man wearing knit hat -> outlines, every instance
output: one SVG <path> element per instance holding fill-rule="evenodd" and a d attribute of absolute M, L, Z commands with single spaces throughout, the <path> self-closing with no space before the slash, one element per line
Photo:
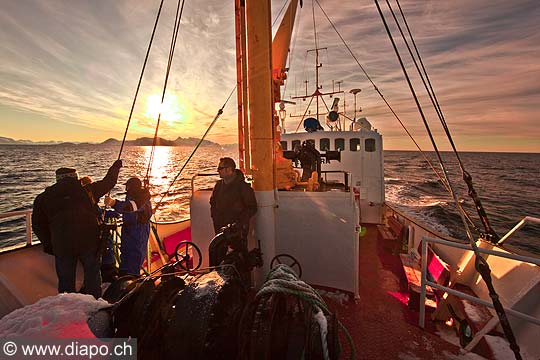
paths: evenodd
<path fill-rule="evenodd" d="M 101 180 L 87 184 L 85 189 L 79 180 L 76 169 L 64 167 L 56 170 L 56 183 L 46 188 L 44 192 L 38 195 L 34 202 L 32 217 L 32 229 L 43 245 L 45 252 L 55 256 L 55 266 L 58 279 L 58 292 L 75 292 L 76 273 L 77 261 L 81 261 L 84 271 L 85 292 L 97 298 L 101 297 L 101 280 L 100 273 L 101 259 L 99 235 L 99 224 L 97 204 L 99 198 L 110 191 L 116 184 L 122 161 L 117 159 L 109 169 L 105 177 Z"/>
<path fill-rule="evenodd" d="M 104 199 L 105 205 L 110 206 L 119 213 L 122 214 L 123 222 L 121 233 L 121 239 L 119 273 L 120 276 L 127 275 L 140 275 L 143 262 L 146 257 L 150 230 L 150 219 L 152 215 L 151 195 L 148 189 L 144 187 L 141 180 L 136 177 L 132 177 L 125 183 L 126 189 L 126 197 L 124 201 L 111 198 L 107 194 Z"/>

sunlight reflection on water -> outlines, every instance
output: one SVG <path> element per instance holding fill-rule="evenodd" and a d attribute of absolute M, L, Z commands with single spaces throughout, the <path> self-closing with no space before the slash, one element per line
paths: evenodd
<path fill-rule="evenodd" d="M 22 146 L 0 146 L 0 213 L 31 209 L 36 196 L 55 182 L 55 170 L 60 167 L 67 166 L 76 168 L 80 176 L 90 175 L 95 182 L 105 176 L 107 170 L 118 156 L 119 146 L 84 145 L 69 145 L 47 146 L 32 145 Z M 236 159 L 238 155 L 235 147 L 225 147 L 211 145 L 200 148 L 171 187 L 171 182 L 178 174 L 194 147 L 185 146 L 171 147 L 164 146 L 155 148 L 154 159 L 150 174 L 150 190 L 154 207 L 163 198 L 162 204 L 155 215 L 158 221 L 180 220 L 189 217 L 190 179 L 198 173 L 214 173 L 220 157 L 229 156 Z M 151 147 L 147 146 L 128 146 L 124 148 L 122 156 L 123 164 L 117 185 L 111 192 L 112 197 L 124 198 L 125 193 L 124 183 L 131 177 L 135 176 L 143 179 L 147 173 Z M 24 217 L 0 220 L 0 246 L 16 243 L 24 239 Z M 214 177 L 202 177 L 196 183 L 197 188 L 212 188 L 218 176 Z"/>

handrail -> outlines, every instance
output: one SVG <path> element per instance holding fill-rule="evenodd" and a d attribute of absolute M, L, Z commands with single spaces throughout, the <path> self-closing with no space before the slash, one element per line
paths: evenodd
<path fill-rule="evenodd" d="M 342 173 L 344 176 L 344 181 L 345 191 L 350 191 L 349 184 L 349 178 L 351 175 L 351 173 L 346 171 L 338 170 L 323 170 L 325 171 L 321 171 L 321 175 L 324 175 L 325 181 L 326 183 L 327 179 L 327 176 L 325 176 L 329 173 Z"/>
<path fill-rule="evenodd" d="M 191 180 L 191 184 L 192 198 L 195 192 L 195 189 L 194 182 L 196 178 L 200 176 L 204 177 L 209 176 L 219 176 L 219 174 L 217 173 L 198 173 L 193 176 L 192 176 Z"/>
<path fill-rule="evenodd" d="M 531 223 L 540 224 L 540 219 L 535 217 L 526 216 L 513 228 L 504 235 L 497 243 L 497 245 L 500 245 L 508 239 L 508 238 L 527 224 Z"/>
<path fill-rule="evenodd" d="M 424 235 L 421 240 L 422 251 L 421 264 L 421 287 L 419 313 L 419 326 L 424 329 L 425 321 L 425 310 L 426 288 L 428 286 L 445 291 L 451 294 L 488 307 L 494 308 L 492 303 L 459 291 L 438 284 L 431 281 L 427 280 L 427 246 L 429 242 L 473 251 L 472 247 L 468 244 L 462 244 L 440 239 L 431 238 Z M 540 266 L 540 258 L 536 258 L 513 254 L 482 248 L 477 248 L 480 253 L 516 260 L 533 264 Z M 533 317 L 527 314 L 505 307 L 504 309 L 506 313 L 540 326 L 540 318 Z M 477 337 L 483 336 L 482 331 L 475 335 L 472 341 L 478 342 Z"/>
<path fill-rule="evenodd" d="M 19 211 L 16 211 L 5 213 L 0 214 L 0 219 L 8 218 L 9 217 L 20 216 L 25 215 L 26 227 L 26 243 L 28 246 L 32 245 L 32 229 L 31 218 L 32 210 L 23 210 Z"/>

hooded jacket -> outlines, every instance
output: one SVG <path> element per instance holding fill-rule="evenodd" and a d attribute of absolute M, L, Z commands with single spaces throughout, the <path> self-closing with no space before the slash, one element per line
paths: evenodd
<path fill-rule="evenodd" d="M 129 274 L 140 275 L 140 268 L 145 258 L 150 230 L 150 218 L 152 214 L 151 196 L 148 189 L 141 188 L 134 191 L 128 191 L 125 201 L 117 200 L 113 207 L 116 211 L 122 214 L 123 222 L 121 233 L 122 242 L 121 247 L 120 270 Z"/>
<path fill-rule="evenodd" d="M 218 233 L 221 228 L 229 224 L 234 223 L 244 228 L 248 227 L 250 218 L 256 214 L 257 210 L 257 204 L 254 192 L 250 185 L 246 183 L 244 174 L 239 169 L 235 169 L 235 176 L 228 185 L 222 178 L 217 182 L 214 188 L 210 199 L 211 211 L 215 232 Z"/>
<path fill-rule="evenodd" d="M 99 239 L 100 225 L 96 200 L 111 190 L 116 184 L 121 163 L 115 162 L 102 180 L 86 185 L 86 191 L 77 179 L 69 177 L 61 179 L 56 183 L 46 188 L 44 192 L 38 195 L 34 201 L 32 217 L 32 229 L 44 247 L 44 251 L 55 256 L 75 256 L 98 250 L 99 246 Z"/>

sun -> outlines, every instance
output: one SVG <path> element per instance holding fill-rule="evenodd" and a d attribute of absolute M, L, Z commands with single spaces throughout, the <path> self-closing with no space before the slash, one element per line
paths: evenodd
<path fill-rule="evenodd" d="M 161 111 L 161 120 L 166 121 L 171 124 L 174 122 L 180 122 L 186 118 L 186 112 L 185 105 L 181 103 L 181 102 L 177 96 L 173 94 L 167 94 L 162 105 L 161 103 L 161 95 L 157 94 L 153 94 L 146 98 L 146 108 L 145 115 L 152 119 L 157 119 Z"/>

